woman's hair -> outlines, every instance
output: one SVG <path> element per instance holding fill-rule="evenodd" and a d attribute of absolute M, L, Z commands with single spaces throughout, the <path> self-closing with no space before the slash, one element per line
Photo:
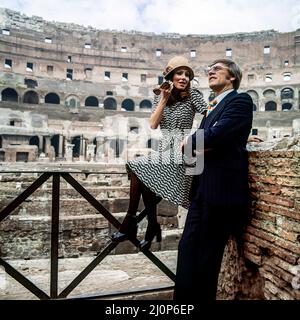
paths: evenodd
<path fill-rule="evenodd" d="M 177 90 L 174 86 L 172 90 L 169 98 L 166 105 L 169 106 L 170 106 L 176 103 L 177 102 L 182 101 L 189 97 L 190 97 L 190 84 L 191 82 L 189 81 L 186 88 L 183 91 L 179 90 Z M 173 79 L 173 74 L 172 77 L 171 79 Z"/>

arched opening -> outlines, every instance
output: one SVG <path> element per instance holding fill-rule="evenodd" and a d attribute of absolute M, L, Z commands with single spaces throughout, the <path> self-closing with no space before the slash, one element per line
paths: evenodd
<path fill-rule="evenodd" d="M 10 88 L 6 88 L 8 89 L 4 89 L 1 94 L 1 99 L 2 101 L 6 101 L 17 102 L 18 100 L 18 94 L 15 89 Z"/>
<path fill-rule="evenodd" d="M 264 97 L 270 99 L 275 99 L 276 95 L 275 91 L 271 89 L 268 89 L 264 91 L 263 94 Z"/>
<path fill-rule="evenodd" d="M 53 146 L 55 151 L 55 157 L 58 157 L 59 149 L 59 135 L 57 134 L 58 135 L 54 135 L 51 139 L 51 146 Z"/>
<path fill-rule="evenodd" d="M 113 98 L 108 98 L 104 100 L 104 109 L 111 110 L 117 110 L 117 103 L 115 99 Z"/>
<path fill-rule="evenodd" d="M 45 97 L 45 103 L 54 104 L 60 104 L 60 100 L 59 96 L 55 93 L 48 93 Z"/>
<path fill-rule="evenodd" d="M 266 103 L 265 106 L 265 111 L 276 111 L 277 109 L 277 105 L 274 101 L 270 101 Z"/>
<path fill-rule="evenodd" d="M 151 101 L 144 99 L 146 100 L 142 100 L 140 103 L 140 108 L 142 111 L 146 111 L 151 110 L 152 106 L 152 105 Z"/>
<path fill-rule="evenodd" d="M 35 91 L 31 90 L 29 91 L 28 91 L 24 94 L 23 98 L 23 102 L 26 103 L 33 104 L 37 104 L 39 103 L 39 99 L 38 95 Z"/>
<path fill-rule="evenodd" d="M 99 106 L 99 102 L 97 98 L 93 96 L 88 96 L 90 97 L 86 98 L 85 102 L 85 106 L 97 107 Z"/>
<path fill-rule="evenodd" d="M 80 136 L 75 136 L 77 137 L 73 137 L 71 141 L 71 144 L 74 144 L 73 151 L 73 157 L 75 158 L 79 158 L 80 154 L 80 140 L 81 140 Z"/>
<path fill-rule="evenodd" d="M 65 106 L 71 108 L 79 108 L 80 106 L 80 101 L 78 97 L 74 95 L 71 95 L 67 97 L 65 101 Z"/>
<path fill-rule="evenodd" d="M 134 109 L 135 105 L 133 100 L 131 99 L 126 99 L 122 102 L 121 109 L 128 111 L 134 111 Z"/>
<path fill-rule="evenodd" d="M 294 97 L 294 91 L 290 88 L 284 88 L 283 90 L 282 88 L 281 95 L 281 100 L 288 99 L 293 99 Z"/>
<path fill-rule="evenodd" d="M 285 111 L 293 109 L 292 108 L 292 104 L 290 103 L 286 103 L 282 104 L 282 110 Z"/>
<path fill-rule="evenodd" d="M 124 140 L 118 139 L 112 139 L 110 142 L 110 147 L 114 152 L 115 157 L 118 158 L 119 158 L 122 152 L 123 152 L 124 145 L 124 143 L 125 145 Z"/>
<path fill-rule="evenodd" d="M 156 139 L 152 139 L 154 138 L 150 139 L 147 141 L 147 148 L 150 148 L 154 150 L 155 151 L 159 150 L 158 149 L 158 140 Z"/>

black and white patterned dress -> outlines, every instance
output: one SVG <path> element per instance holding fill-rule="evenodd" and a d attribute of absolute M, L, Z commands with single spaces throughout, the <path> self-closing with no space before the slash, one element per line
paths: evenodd
<path fill-rule="evenodd" d="M 196 112 L 203 112 L 208 108 L 201 92 L 196 89 L 190 89 L 190 96 L 184 100 L 176 103 L 170 107 L 165 107 L 163 113 L 160 125 L 162 136 L 159 142 L 158 151 L 154 152 L 147 156 L 139 157 L 131 161 L 127 162 L 126 166 L 128 172 L 132 171 L 147 187 L 159 196 L 175 204 L 188 208 L 189 204 L 189 192 L 193 176 L 185 174 L 185 167 L 182 162 L 182 156 L 179 145 L 183 139 L 190 131 L 192 127 L 194 118 Z M 152 113 L 154 112 L 160 100 L 160 96 L 155 95 Z"/>

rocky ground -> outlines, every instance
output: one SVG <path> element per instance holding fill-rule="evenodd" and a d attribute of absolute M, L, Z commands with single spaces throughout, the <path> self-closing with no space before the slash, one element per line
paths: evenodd
<path fill-rule="evenodd" d="M 155 266 L 142 252 L 134 254 L 108 255 L 69 295 L 68 298 L 84 296 L 94 296 L 116 292 L 130 291 L 150 288 L 165 287 L 172 286 L 174 283 Z M 50 259 L 37 259 L 35 260 L 14 260 L 8 261 L 10 264 L 46 293 L 49 294 L 50 286 Z M 85 257 L 81 258 L 59 259 L 59 267 L 58 284 L 60 293 L 95 257 Z M 2 267 L 0 267 L 0 300 L 26 300 L 39 299 L 16 281 L 6 274 Z M 177 251 L 169 251 L 155 252 L 154 254 L 167 266 L 175 273 L 176 265 Z M 171 298 L 171 295 L 157 295 L 157 299 Z M 138 299 L 134 294 L 131 298 Z"/>

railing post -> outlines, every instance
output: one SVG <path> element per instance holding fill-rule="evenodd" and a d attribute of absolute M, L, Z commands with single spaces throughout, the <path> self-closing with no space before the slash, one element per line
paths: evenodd
<path fill-rule="evenodd" d="M 50 287 L 50 298 L 58 298 L 58 255 L 59 233 L 59 212 L 60 190 L 60 173 L 54 173 L 52 183 L 52 208 L 51 231 L 51 264 Z"/>

